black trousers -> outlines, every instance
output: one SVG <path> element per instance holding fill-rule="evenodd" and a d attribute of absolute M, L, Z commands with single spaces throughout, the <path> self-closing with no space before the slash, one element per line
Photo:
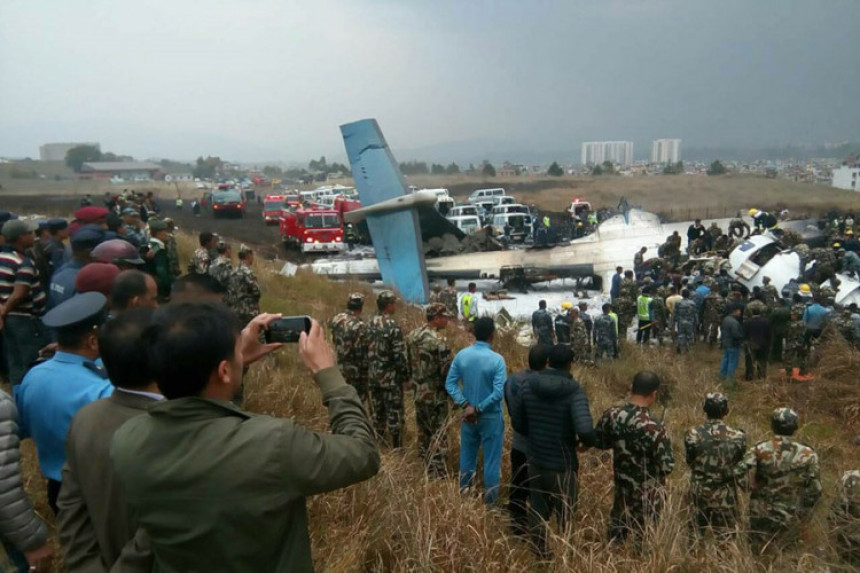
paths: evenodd
<path fill-rule="evenodd" d="M 62 482 L 54 480 L 49 478 L 47 481 L 47 495 L 49 507 L 50 507 L 56 516 L 58 513 L 58 509 L 57 502 L 61 487 Z"/>
<path fill-rule="evenodd" d="M 514 523 L 514 527 L 518 532 L 523 533 L 528 532 L 528 503 L 529 495 L 527 453 L 512 448 L 510 453 L 511 469 L 511 484 L 509 494 L 508 510 Z"/>

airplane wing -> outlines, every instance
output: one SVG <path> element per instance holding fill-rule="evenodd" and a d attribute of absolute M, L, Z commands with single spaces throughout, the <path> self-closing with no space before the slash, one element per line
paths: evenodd
<path fill-rule="evenodd" d="M 396 288 L 405 300 L 416 303 L 426 303 L 429 291 L 418 217 L 415 209 L 374 210 L 374 205 L 395 201 L 407 194 L 407 187 L 397 164 L 375 119 L 366 119 L 343 125 L 340 127 L 355 182 L 362 204 L 367 211 L 366 219 L 378 261 L 383 282 Z"/>

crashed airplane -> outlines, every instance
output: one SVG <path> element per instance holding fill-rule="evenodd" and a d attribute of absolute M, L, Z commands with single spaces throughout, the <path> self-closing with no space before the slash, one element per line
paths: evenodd
<path fill-rule="evenodd" d="M 404 180 L 376 121 L 369 119 L 340 126 L 363 208 L 350 213 L 351 222 L 366 218 L 377 258 L 319 260 L 310 265 L 313 272 L 341 279 L 381 280 L 399 290 L 407 301 L 425 304 L 429 293 L 427 279 L 501 279 L 505 273 L 557 278 L 591 279 L 593 286 L 598 289 L 609 284 L 616 267 L 631 268 L 634 254 L 643 246 L 654 252 L 676 230 L 683 238 L 691 222 L 662 223 L 657 215 L 638 209 L 630 208 L 601 222 L 592 234 L 554 246 L 473 253 L 425 259 L 422 247 L 418 213 L 420 209 L 432 209 L 432 198 L 418 193 L 409 194 Z M 787 221 L 782 228 L 795 230 L 805 237 L 819 232 L 809 221 Z M 727 229 L 731 219 L 708 219 Z M 754 283 L 760 280 L 747 264 L 747 272 Z M 741 265 L 740 257 L 731 258 L 734 269 Z"/>

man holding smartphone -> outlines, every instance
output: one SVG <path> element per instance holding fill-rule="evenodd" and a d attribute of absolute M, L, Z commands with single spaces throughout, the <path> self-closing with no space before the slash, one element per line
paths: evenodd
<path fill-rule="evenodd" d="M 155 571 L 313 571 L 305 497 L 342 488 L 372 477 L 379 471 L 380 457 L 372 428 L 354 388 L 345 383 L 335 364 L 334 354 L 316 320 L 298 339 L 299 355 L 313 375 L 328 409 L 331 433 L 312 432 L 290 420 L 248 413 L 229 402 L 242 385 L 243 364 L 282 345 L 259 343 L 259 329 L 265 329 L 281 315 L 264 315 L 251 323 L 258 331 L 240 333 L 235 317 L 225 306 L 205 303 L 182 303 L 159 308 L 147 333 L 153 376 L 166 399 L 121 427 L 115 434 L 112 457 L 130 509 L 150 536 Z"/>

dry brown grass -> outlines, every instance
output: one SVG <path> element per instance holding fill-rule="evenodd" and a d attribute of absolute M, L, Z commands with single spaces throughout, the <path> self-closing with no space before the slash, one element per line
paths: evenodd
<path fill-rule="evenodd" d="M 752 556 L 742 537 L 735 543 L 691 542 L 688 532 L 685 498 L 689 474 L 683 459 L 683 431 L 702 422 L 701 401 L 706 390 L 717 389 L 718 351 L 700 347 L 689 355 L 679 357 L 668 348 L 641 349 L 625 345 L 624 360 L 598 367 L 576 367 L 574 374 L 585 386 L 595 418 L 604 409 L 623 400 L 632 374 L 644 368 L 654 369 L 665 379 L 665 395 L 654 411 L 665 420 L 674 444 L 676 468 L 669 481 L 668 507 L 660 524 L 646 533 L 645 550 L 641 555 L 631 545 L 609 546 L 605 534 L 612 497 L 611 455 L 593 449 L 581 456 L 579 507 L 575 526 L 550 538 L 554 560 L 538 564 L 526 542 L 510 534 L 505 513 L 487 510 L 477 498 L 460 495 L 455 478 L 432 480 L 425 478 L 416 453 L 414 411 L 408 398 L 406 446 L 402 452 L 384 451 L 381 473 L 362 484 L 311 499 L 308 506 L 315 565 L 319 571 L 588 571 L 605 572 L 726 571 L 843 571 L 827 540 L 826 509 L 835 494 L 834 484 L 843 471 L 858 466 L 857 447 L 851 444 L 857 429 L 837 404 L 857 403 L 857 352 L 842 346 L 823 347 L 816 382 L 799 385 L 785 385 L 773 367 L 767 381 L 743 384 L 733 393 L 728 423 L 746 430 L 750 444 L 767 436 L 769 414 L 775 406 L 789 405 L 797 409 L 803 422 L 797 437 L 815 447 L 821 458 L 825 497 L 801 543 L 782 553 L 765 557 Z M 279 416 L 289 416 L 316 430 L 326 431 L 328 420 L 317 389 L 290 347 L 252 367 L 246 379 L 246 405 L 249 410 Z M 288 313 L 308 313 L 325 321 L 341 309 L 349 291 L 372 292 L 366 283 L 336 283 L 315 275 L 278 276 L 262 262 L 258 269 L 264 291 L 263 309 Z M 26 485 L 44 516 L 50 515 L 44 502 L 44 487 L 33 458 L 32 446 L 24 445 Z M 504 335 L 495 343 L 511 370 L 523 367 L 526 350 Z M 448 426 L 451 442 L 448 466 L 452 476 L 456 475 L 458 454 L 457 422 L 452 417 Z M 406 330 L 421 322 L 421 311 L 407 307 L 398 315 Z M 461 348 L 470 342 L 465 332 L 449 326 L 453 347 Z M 510 445 L 508 436 L 502 470 L 503 498 L 510 471 L 507 454 Z M 181 253 L 189 254 L 193 240 L 186 236 L 180 240 Z M 370 299 L 364 312 L 369 315 L 374 303 Z"/>

